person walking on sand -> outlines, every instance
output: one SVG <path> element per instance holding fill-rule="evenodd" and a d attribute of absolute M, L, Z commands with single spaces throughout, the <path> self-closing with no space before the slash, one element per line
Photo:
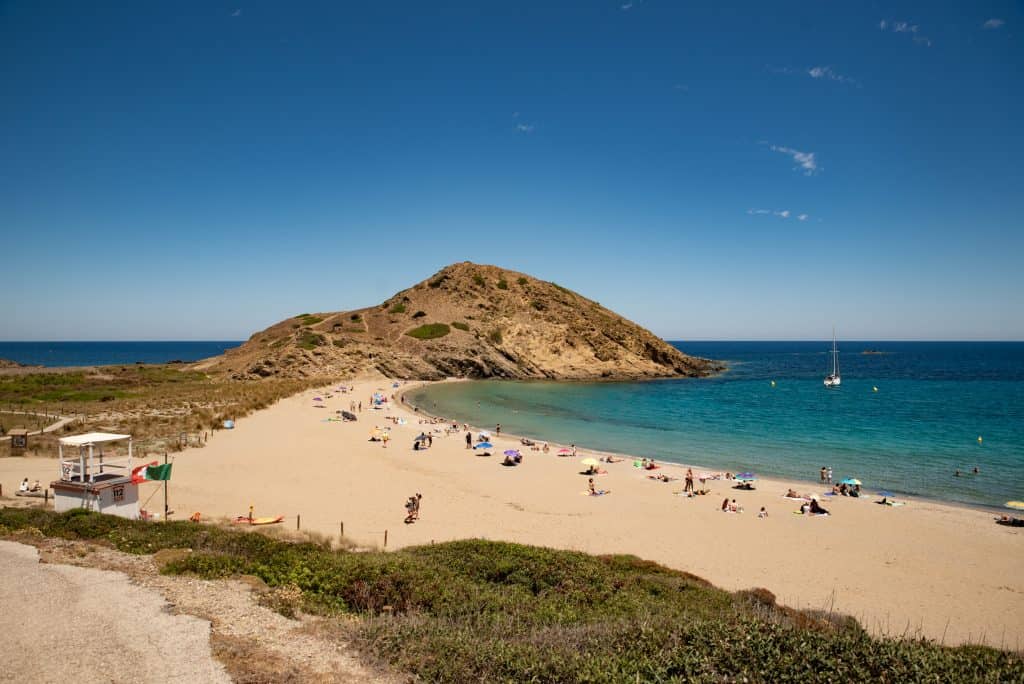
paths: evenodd
<path fill-rule="evenodd" d="M 390 438 L 389 431 L 385 429 L 382 434 L 382 436 L 383 448 L 387 448 L 388 442 Z"/>
<path fill-rule="evenodd" d="M 465 438 L 466 448 L 467 450 L 472 448 L 472 433 L 470 432 L 466 432 Z"/>
<path fill-rule="evenodd" d="M 825 466 L 822 466 L 820 470 L 820 482 L 822 483 L 826 483 L 826 477 L 827 471 Z"/>
<path fill-rule="evenodd" d="M 685 480 L 684 492 L 693 493 L 694 489 L 694 479 L 692 469 L 688 468 L 686 473 Z"/>
<path fill-rule="evenodd" d="M 362 412 L 362 402 L 360 401 L 358 405 L 358 411 L 361 412 Z"/>
<path fill-rule="evenodd" d="M 497 424 L 496 425 L 496 431 L 495 429 L 496 436 L 500 436 L 501 432 L 501 424 L 499 423 Z"/>

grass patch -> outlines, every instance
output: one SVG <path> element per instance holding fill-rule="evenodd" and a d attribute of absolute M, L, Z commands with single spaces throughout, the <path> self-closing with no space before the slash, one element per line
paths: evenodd
<path fill-rule="evenodd" d="M 524 286 L 528 284 L 528 280 L 524 277 L 519 277 L 517 280 L 517 284 L 521 286 Z"/>
<path fill-rule="evenodd" d="M 324 336 L 310 331 L 303 331 L 296 341 L 297 346 L 305 350 L 311 350 L 317 347 L 325 344 L 325 340 Z"/>
<path fill-rule="evenodd" d="M 60 514 L 40 509 L 0 509 L 0 534 L 18 536 L 29 534 L 96 541 L 130 553 L 153 553 L 161 549 L 188 548 L 194 552 L 169 558 L 162 571 L 167 574 L 192 574 L 211 579 L 247 574 L 258 577 L 283 599 L 277 609 L 290 612 L 298 608 L 338 618 L 327 622 L 369 656 L 382 658 L 418 681 L 646 682 L 695 681 L 993 681 L 1022 681 L 1024 663 L 1018 655 L 983 647 L 946 648 L 923 640 L 873 638 L 851 620 L 778 607 L 769 591 L 727 593 L 694 577 L 630 556 L 600 556 L 506 543 L 471 540 L 411 548 L 392 553 L 331 550 L 326 542 L 289 542 L 264 535 L 184 522 L 146 523 L 78 510 Z"/>
<path fill-rule="evenodd" d="M 423 325 L 406 332 L 406 335 L 421 340 L 437 339 L 445 336 L 450 333 L 450 329 L 447 324 L 439 323 L 432 323 Z"/>
<path fill-rule="evenodd" d="M 487 334 L 487 338 L 494 344 L 501 344 L 503 340 L 503 335 L 501 329 L 493 329 Z"/>
<path fill-rule="evenodd" d="M 388 311 L 391 314 L 401 314 L 406 312 L 406 307 L 404 303 L 398 303 L 391 307 Z"/>
<path fill-rule="evenodd" d="M 473 282 L 479 287 L 485 287 L 485 281 L 482 276 L 478 274 L 474 274 L 472 277 Z"/>
<path fill-rule="evenodd" d="M 467 323 L 463 322 L 456 321 L 451 323 L 451 326 L 457 329 L 464 331 L 468 331 L 471 329 Z"/>
<path fill-rule="evenodd" d="M 508 290 L 508 281 L 503 278 L 499 280 L 497 284 L 497 288 L 503 290 Z"/>
<path fill-rule="evenodd" d="M 315 315 L 306 314 L 301 317 L 301 323 L 305 326 L 309 326 L 314 325 L 323 321 L 323 318 Z"/>

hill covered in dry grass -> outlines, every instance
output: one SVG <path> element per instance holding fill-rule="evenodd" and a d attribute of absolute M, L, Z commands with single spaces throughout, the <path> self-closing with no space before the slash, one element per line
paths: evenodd
<path fill-rule="evenodd" d="M 246 343 L 202 367 L 226 372 L 235 378 L 336 376 L 376 371 L 393 378 L 438 379 L 449 377 L 527 379 L 630 379 L 704 376 L 723 369 L 719 362 L 687 356 L 647 330 L 583 296 L 558 285 L 498 267 L 464 262 L 450 265 L 429 278 L 398 293 L 379 305 L 351 311 L 301 314 L 254 334 Z"/>

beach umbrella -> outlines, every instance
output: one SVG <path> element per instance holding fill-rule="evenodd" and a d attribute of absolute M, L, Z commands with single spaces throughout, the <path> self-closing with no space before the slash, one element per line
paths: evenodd
<path fill-rule="evenodd" d="M 314 401 L 322 401 L 324 400 L 320 397 L 318 396 L 313 398 Z"/>
<path fill-rule="evenodd" d="M 840 484 L 853 485 L 862 485 L 862 483 L 859 479 L 853 478 L 846 478 L 842 480 L 841 479 Z"/>
<path fill-rule="evenodd" d="M 566 448 L 560 448 L 557 453 L 560 454 L 571 454 L 573 450 Z"/>
<path fill-rule="evenodd" d="M 735 480 L 742 481 L 754 481 L 758 478 L 751 472 L 745 472 L 735 476 Z"/>
<path fill-rule="evenodd" d="M 477 444 L 472 448 L 477 449 L 486 449 L 493 448 L 492 444 L 488 442 L 482 442 Z"/>
<path fill-rule="evenodd" d="M 587 466 L 597 466 L 598 462 L 596 459 L 591 457 L 592 458 L 586 458 L 581 461 L 581 464 Z"/>
<path fill-rule="evenodd" d="M 713 475 L 710 473 L 705 472 L 701 472 L 698 476 L 699 481 L 700 480 L 705 480 L 712 479 Z"/>
<path fill-rule="evenodd" d="M 519 451 L 518 450 L 510 449 L 511 450 L 506 450 L 502 453 L 507 456 L 514 456 L 519 455 Z"/>
<path fill-rule="evenodd" d="M 1009 508 L 1020 510 L 1024 510 L 1024 501 L 1010 501 L 1006 502 L 1005 506 Z"/>
<path fill-rule="evenodd" d="M 883 490 L 878 492 L 879 497 L 880 496 L 887 497 L 891 497 L 895 496 L 895 494 L 886 490 Z"/>

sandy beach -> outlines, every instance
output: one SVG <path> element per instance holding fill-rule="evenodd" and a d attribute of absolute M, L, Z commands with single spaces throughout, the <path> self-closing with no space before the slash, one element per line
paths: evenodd
<path fill-rule="evenodd" d="M 237 422 L 235 430 L 217 432 L 205 447 L 175 454 L 169 504 L 178 520 L 200 511 L 207 518 L 244 514 L 254 504 L 256 516 L 285 515 L 285 525 L 294 529 L 301 515 L 301 528 L 337 537 L 343 523 L 345 535 L 359 544 L 382 546 L 387 531 L 387 549 L 472 537 L 512 541 L 599 553 L 629 553 L 696 574 L 727 590 L 766 587 L 788 606 L 838 611 L 855 616 L 873 633 L 920 634 L 949 644 L 978 643 L 1019 650 L 1024 629 L 1024 555 L 1020 530 L 995 525 L 992 512 L 912 499 L 903 507 L 875 505 L 876 497 L 820 497 L 829 517 L 796 515 L 800 503 L 783 497 L 788 488 L 821 496 L 825 486 L 761 478 L 754 491 L 735 490 L 731 481 L 708 481 L 711 494 L 690 498 L 680 496 L 685 468 L 667 466 L 657 471 L 681 479 L 666 483 L 651 480 L 629 460 L 601 466 L 610 471 L 594 480 L 609 496 L 589 497 L 581 459 L 594 453 L 583 449 L 575 459 L 528 450 L 514 436 L 496 436 L 490 458 L 466 449 L 465 433 L 434 435 L 432 448 L 414 452 L 412 439 L 422 431 L 445 426 L 420 424 L 424 417 L 393 401 L 381 411 L 367 408 L 372 392 L 396 393 L 389 380 L 350 381 L 352 392 L 314 401 L 325 392 L 304 392 Z M 58 471 L 55 459 L 7 459 L 0 460 L 0 480 L 8 497 L 23 477 L 50 482 Z M 403 525 L 405 499 L 416 492 L 423 493 L 420 521 Z M 145 484 L 140 497 L 151 511 L 162 511 L 162 494 L 158 484 Z M 356 422 L 327 422 L 353 401 L 364 404 Z M 502 467 L 502 450 L 520 448 L 525 460 L 519 467 Z M 391 428 L 388 446 L 367 440 L 374 427 Z M 725 497 L 738 501 L 743 513 L 724 513 L 719 509 Z M 757 517 L 762 506 L 769 516 Z"/>

